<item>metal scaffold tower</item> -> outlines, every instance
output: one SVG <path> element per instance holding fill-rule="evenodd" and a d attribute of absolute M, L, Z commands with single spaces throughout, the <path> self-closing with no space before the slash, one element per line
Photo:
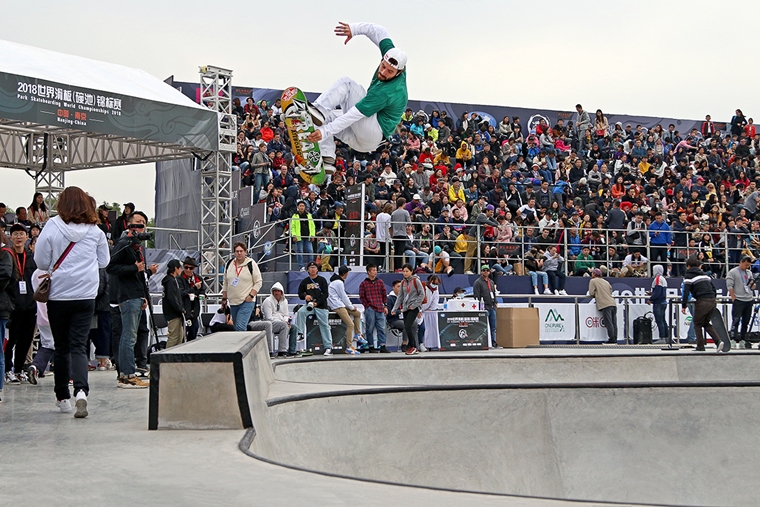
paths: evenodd
<path fill-rule="evenodd" d="M 222 287 L 221 273 L 225 262 L 230 258 L 233 227 L 232 212 L 232 156 L 236 151 L 237 120 L 232 113 L 232 71 L 211 66 L 202 66 L 200 70 L 200 100 L 201 104 L 217 112 L 219 120 L 219 149 L 201 162 L 201 251 L 201 272 L 211 279 L 209 285 L 211 290 L 218 293 Z"/>

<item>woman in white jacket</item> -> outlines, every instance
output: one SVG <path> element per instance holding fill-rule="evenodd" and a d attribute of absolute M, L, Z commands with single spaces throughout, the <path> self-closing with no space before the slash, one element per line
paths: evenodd
<path fill-rule="evenodd" d="M 94 200 L 78 187 L 68 187 L 61 193 L 57 207 L 58 215 L 49 221 L 38 238 L 35 250 L 35 261 L 38 268 L 51 274 L 48 308 L 48 315 L 55 344 L 55 386 L 56 404 L 62 412 L 71 412 L 69 378 L 73 379 L 76 402 L 75 418 L 87 417 L 88 373 L 88 339 L 99 283 L 99 269 L 107 266 L 110 259 L 107 241 L 104 234 L 97 226 L 99 222 Z"/>

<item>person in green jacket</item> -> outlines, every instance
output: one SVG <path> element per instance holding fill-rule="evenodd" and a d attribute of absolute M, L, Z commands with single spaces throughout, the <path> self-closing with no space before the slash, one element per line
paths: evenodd
<path fill-rule="evenodd" d="M 576 258 L 574 276 L 591 276 L 592 272 L 596 267 L 595 261 L 590 253 L 590 247 L 584 245 L 580 254 Z"/>
<path fill-rule="evenodd" d="M 304 201 L 299 201 L 297 205 L 297 211 L 291 218 L 290 230 L 293 244 L 296 254 L 297 262 L 300 267 L 300 271 L 305 271 L 308 263 L 312 261 L 313 247 L 312 242 L 315 238 L 316 234 L 314 221 L 310 213 L 306 213 L 306 206 Z"/>
<path fill-rule="evenodd" d="M 348 77 L 342 77 L 308 107 L 317 129 L 306 138 L 310 142 L 319 142 L 327 173 L 334 173 L 334 161 L 336 148 L 333 135 L 358 152 L 373 152 L 382 141 L 393 134 L 407 105 L 408 97 L 406 78 L 407 55 L 394 45 L 386 29 L 380 25 L 369 23 L 341 23 L 335 29 L 335 35 L 345 38 L 346 44 L 355 36 L 363 35 L 372 41 L 381 51 L 381 60 L 367 90 Z"/>

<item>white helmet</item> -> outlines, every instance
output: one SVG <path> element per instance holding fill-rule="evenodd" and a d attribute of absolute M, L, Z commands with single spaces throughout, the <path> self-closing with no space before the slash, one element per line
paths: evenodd
<path fill-rule="evenodd" d="M 384 61 L 394 68 L 398 70 L 404 70 L 405 66 L 407 62 L 407 56 L 405 52 L 400 49 L 396 48 L 392 48 L 383 55 Z"/>

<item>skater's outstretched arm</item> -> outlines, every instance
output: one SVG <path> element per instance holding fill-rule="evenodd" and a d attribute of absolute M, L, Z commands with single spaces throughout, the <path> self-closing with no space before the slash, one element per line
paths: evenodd
<path fill-rule="evenodd" d="M 363 35 L 367 37 L 376 45 L 380 48 L 380 44 L 383 40 L 390 39 L 388 31 L 383 26 L 370 23 L 352 23 L 350 24 L 339 22 L 339 25 L 335 29 L 335 34 L 340 37 L 347 37 L 343 44 L 347 44 L 354 36 Z"/>

